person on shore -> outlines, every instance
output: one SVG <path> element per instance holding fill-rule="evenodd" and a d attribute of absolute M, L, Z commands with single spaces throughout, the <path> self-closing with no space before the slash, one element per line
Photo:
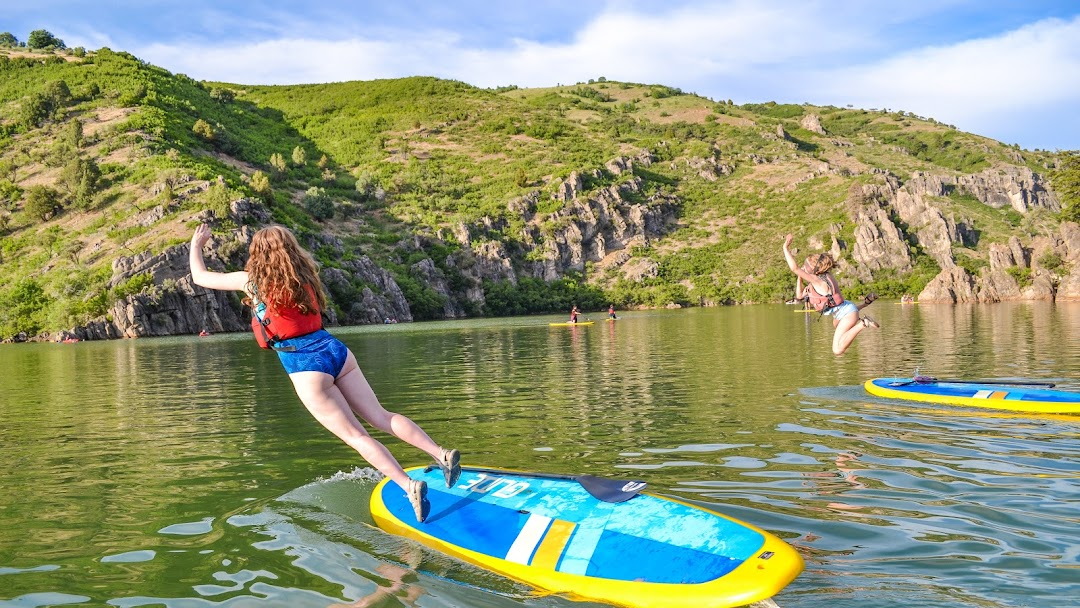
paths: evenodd
<path fill-rule="evenodd" d="M 339 340 L 323 329 L 321 312 L 325 306 L 325 297 L 315 261 L 287 228 L 275 225 L 257 231 L 251 241 L 248 260 L 243 271 L 224 273 L 208 271 L 201 251 L 211 235 L 209 227 L 201 224 L 192 236 L 189 261 L 193 283 L 209 289 L 243 291 L 246 295 L 245 302 L 254 312 L 252 327 L 260 346 L 275 350 L 300 400 L 317 421 L 352 448 L 365 460 L 404 489 L 419 521 L 424 522 L 430 509 L 425 482 L 411 479 L 385 446 L 370 436 L 358 417 L 374 427 L 393 435 L 430 455 L 442 469 L 447 488 L 455 484 L 460 473 L 460 455 L 457 449 L 443 449 L 408 417 L 384 409 L 359 367 L 354 354 Z"/>
<path fill-rule="evenodd" d="M 842 355 L 861 332 L 868 327 L 877 328 L 881 326 L 869 316 L 860 316 L 860 310 L 876 300 L 876 294 L 870 293 L 860 307 L 843 299 L 837 282 L 830 271 L 836 264 L 829 253 L 821 253 L 808 256 L 800 268 L 790 250 L 793 234 L 787 234 L 783 244 L 783 254 L 790 270 L 795 273 L 798 279 L 806 283 L 805 289 L 801 292 L 813 309 L 833 318 L 834 330 L 832 352 L 836 355 Z"/>

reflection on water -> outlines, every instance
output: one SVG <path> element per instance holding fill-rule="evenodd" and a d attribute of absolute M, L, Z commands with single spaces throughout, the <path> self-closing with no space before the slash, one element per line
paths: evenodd
<path fill-rule="evenodd" d="M 462 448 L 467 463 L 645 479 L 653 491 L 707 506 L 772 531 L 794 545 L 807 560 L 807 571 L 775 599 L 782 606 L 994 606 L 1069 605 L 1080 593 L 1079 417 L 1026 415 L 896 402 L 866 396 L 860 386 L 868 377 L 912 375 L 1043 379 L 1080 391 L 1080 305 L 1040 303 L 985 306 L 899 306 L 879 301 L 873 314 L 884 327 L 864 334 L 840 359 L 830 354 L 831 326 L 812 315 L 792 315 L 790 307 L 764 306 L 629 313 L 618 322 L 579 327 L 548 327 L 549 317 L 339 328 L 386 407 L 408 414 L 439 440 Z M 0 442 L 4 447 L 0 539 L 0 605 L 29 606 L 80 604 L 197 606 L 250 601 L 293 606 L 583 606 L 566 598 L 533 595 L 531 589 L 373 529 L 366 504 L 377 476 L 305 414 L 273 354 L 258 350 L 245 335 L 94 343 L 0 346 Z M 406 466 L 424 463 L 417 451 L 392 440 L 387 443 Z"/>

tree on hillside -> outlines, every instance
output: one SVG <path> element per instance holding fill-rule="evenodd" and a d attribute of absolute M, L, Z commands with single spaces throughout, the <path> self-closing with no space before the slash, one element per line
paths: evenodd
<path fill-rule="evenodd" d="M 37 334 L 43 328 L 42 317 L 46 309 L 52 300 L 40 285 L 32 279 L 23 279 L 4 291 L 0 291 L 0 335 L 9 336 L 24 332 L 31 335 Z"/>
<path fill-rule="evenodd" d="M 73 119 L 69 124 L 64 131 L 61 137 L 63 141 L 75 149 L 81 148 L 84 142 L 83 129 L 83 122 L 77 119 Z"/>
<path fill-rule="evenodd" d="M 5 47 L 18 47 L 18 41 L 16 37 L 9 32 L 2 32 L 0 35 L 0 46 Z"/>
<path fill-rule="evenodd" d="M 93 196 L 97 191 L 98 183 L 100 179 L 100 170 L 97 164 L 91 159 L 86 159 L 76 156 L 66 165 L 61 173 L 58 183 L 64 188 L 67 200 L 79 209 L 88 209 L 93 200 Z"/>
<path fill-rule="evenodd" d="M 292 152 L 292 157 L 293 163 L 297 166 L 304 166 L 306 163 L 306 151 L 300 146 L 296 146 Z"/>
<path fill-rule="evenodd" d="M 207 142 L 213 142 L 215 138 L 215 132 L 213 127 L 209 123 L 202 119 L 197 119 L 193 126 L 193 132 Z"/>
<path fill-rule="evenodd" d="M 1051 184 L 1060 197 L 1062 205 L 1062 218 L 1071 221 L 1080 222 L 1080 152 L 1064 152 L 1061 164 L 1051 175 Z"/>
<path fill-rule="evenodd" d="M 235 95 L 233 91 L 229 89 L 217 87 L 212 87 L 209 94 L 211 98 L 223 103 L 229 103 L 233 101 L 235 97 Z"/>
<path fill-rule="evenodd" d="M 58 80 L 47 83 L 43 91 L 33 93 L 21 104 L 18 123 L 25 129 L 41 127 L 47 120 L 59 118 L 63 111 L 73 100 L 70 89 L 64 80 Z"/>
<path fill-rule="evenodd" d="M 323 188 L 315 187 L 311 187 L 306 192 L 302 202 L 303 205 L 314 218 L 318 220 L 326 220 L 332 218 L 334 214 L 334 204 L 332 199 L 328 196 Z"/>
<path fill-rule="evenodd" d="M 56 191 L 44 186 L 36 185 L 29 188 L 26 195 L 25 211 L 32 216 L 36 217 L 45 222 L 56 210 L 58 206 L 58 196 Z"/>
<path fill-rule="evenodd" d="M 269 177 L 265 172 L 256 170 L 251 176 L 250 185 L 254 193 L 266 204 L 272 204 L 273 200 L 273 194 Z"/>
<path fill-rule="evenodd" d="M 287 166 L 283 156 L 279 153 L 273 153 L 269 160 L 270 164 L 276 175 L 281 175 L 287 170 Z"/>
<path fill-rule="evenodd" d="M 27 42 L 27 46 L 32 49 L 39 49 L 54 48 L 60 50 L 66 49 L 66 45 L 62 40 L 57 38 L 47 30 L 42 29 L 32 31 L 29 35 Z"/>

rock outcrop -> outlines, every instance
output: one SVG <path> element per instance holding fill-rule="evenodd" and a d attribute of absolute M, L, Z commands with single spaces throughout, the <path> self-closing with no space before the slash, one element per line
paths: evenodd
<path fill-rule="evenodd" d="M 169 248 L 158 254 L 145 253 L 116 259 L 113 264 L 113 275 L 108 285 L 112 290 L 142 276 L 148 278 L 148 287 L 113 303 L 106 316 L 64 332 L 61 336 L 88 340 L 193 334 L 205 330 L 212 333 L 246 331 L 250 323 L 250 312 L 242 305 L 240 293 L 211 290 L 193 284 L 189 269 L 190 244 L 186 243 Z M 342 319 L 349 323 L 381 323 L 386 316 L 405 321 L 413 320 L 408 303 L 391 274 L 376 265 L 365 255 L 341 262 L 341 268 L 323 269 L 321 277 L 332 298 L 342 309 Z M 226 237 L 214 235 L 208 243 L 204 258 L 209 269 L 222 272 L 242 267 L 255 228 L 243 226 Z M 247 198 L 232 204 L 233 219 L 238 221 L 269 221 L 269 215 L 261 205 Z M 304 244 L 309 248 L 328 247 L 344 256 L 344 250 L 339 240 L 328 235 L 317 235 L 318 242 Z M 324 313 L 324 324 L 338 324 L 338 315 L 332 307 Z M 205 212 L 196 217 L 199 221 L 215 222 L 213 215 Z"/>
<path fill-rule="evenodd" d="M 917 297 L 918 301 L 925 302 L 971 303 L 978 301 L 976 294 L 976 285 L 974 280 L 966 270 L 958 266 L 953 266 L 941 271 L 938 276 L 931 280 Z"/>
<path fill-rule="evenodd" d="M 801 127 L 807 130 L 820 135 L 828 135 L 820 122 L 820 117 L 816 114 L 811 113 L 803 117 L 800 122 Z"/>

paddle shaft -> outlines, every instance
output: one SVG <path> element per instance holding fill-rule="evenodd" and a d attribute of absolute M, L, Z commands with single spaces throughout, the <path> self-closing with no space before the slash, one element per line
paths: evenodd
<path fill-rule="evenodd" d="M 1041 382 L 1013 381 L 1003 380 L 985 380 L 943 379 L 928 377 L 909 380 L 911 381 L 895 384 L 895 386 L 904 386 L 914 384 L 948 383 L 965 384 L 979 384 L 992 385 L 1015 386 L 1037 386 L 1051 388 L 1055 386 L 1055 383 Z"/>

